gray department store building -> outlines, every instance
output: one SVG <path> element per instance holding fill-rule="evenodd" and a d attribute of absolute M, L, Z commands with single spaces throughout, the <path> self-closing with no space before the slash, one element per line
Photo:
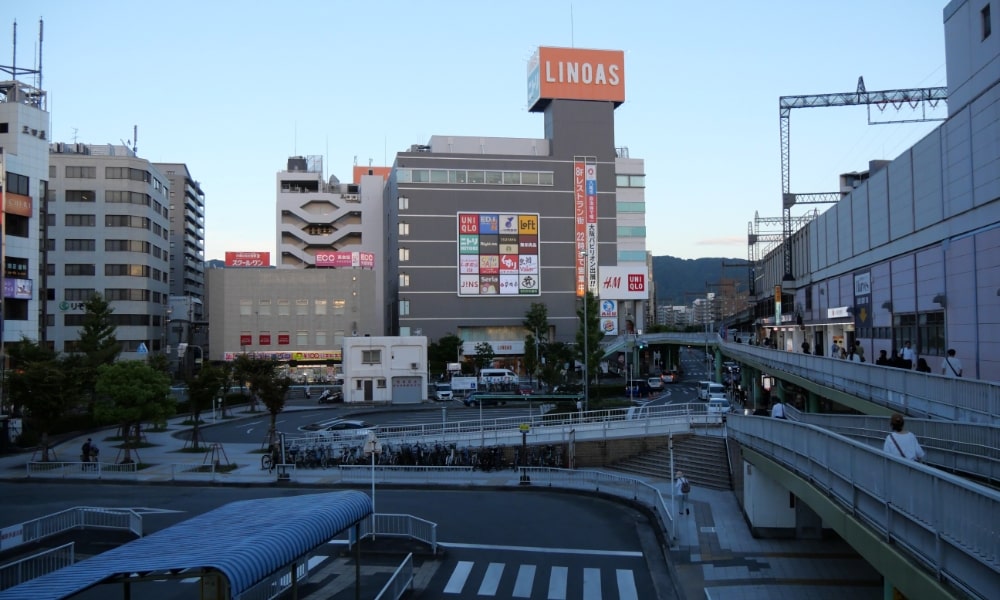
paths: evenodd
<path fill-rule="evenodd" d="M 919 142 L 888 163 L 874 163 L 869 171 L 856 177 L 837 203 L 791 236 L 794 282 L 782 281 L 782 247 L 768 256 L 758 271 L 764 276 L 762 290 L 783 284 L 784 306 L 779 323 L 773 316 L 758 321 L 761 332 L 783 349 L 798 352 L 802 341 L 808 341 L 817 352 L 829 356 L 834 340 L 849 345 L 859 340 L 870 363 L 884 350 L 889 354 L 909 340 L 919 356 L 927 359 L 933 374 L 941 374 L 947 349 L 954 348 L 967 377 L 1000 381 L 1000 143 L 1000 115 L 1000 29 L 986 2 L 954 0 L 943 11 L 947 57 L 947 119 Z M 773 303 L 774 297 L 764 294 L 760 301 Z"/>
<path fill-rule="evenodd" d="M 608 311 L 606 331 L 616 335 L 628 320 L 641 329 L 647 321 L 650 278 L 645 242 L 644 161 L 628 157 L 627 149 L 616 145 L 614 111 L 624 100 L 624 65 L 622 52 L 541 47 L 529 67 L 529 109 L 544 116 L 544 138 L 432 136 L 428 143 L 397 154 L 386 187 L 386 319 L 388 335 L 423 335 L 432 341 L 451 333 L 464 339 L 463 353 L 473 355 L 477 342 L 488 341 L 499 359 L 516 368 L 526 335 L 522 323 L 533 302 L 547 305 L 551 340 L 573 344 L 579 323 L 578 311 L 585 286 L 603 299 L 614 299 L 615 311 Z"/>

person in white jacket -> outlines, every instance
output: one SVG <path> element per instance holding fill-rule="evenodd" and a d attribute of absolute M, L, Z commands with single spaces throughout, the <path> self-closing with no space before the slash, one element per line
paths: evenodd
<path fill-rule="evenodd" d="M 884 452 L 893 455 L 919 462 L 923 461 L 925 454 L 914 433 L 904 431 L 904 416 L 898 413 L 894 413 L 890 420 L 890 426 L 892 430 L 887 436 L 883 448 Z"/>
<path fill-rule="evenodd" d="M 690 515 L 690 510 L 688 504 L 688 496 L 690 492 L 690 485 L 687 479 L 684 475 L 683 471 L 678 470 L 676 473 L 674 483 L 678 506 L 677 515 L 686 514 Z"/>

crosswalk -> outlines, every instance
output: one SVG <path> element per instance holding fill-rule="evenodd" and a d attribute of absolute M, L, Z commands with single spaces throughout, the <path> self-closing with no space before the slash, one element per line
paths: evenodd
<path fill-rule="evenodd" d="M 443 597 L 497 597 L 562 600 L 573 597 L 585 600 L 639 600 L 638 590 L 633 570 L 624 568 L 588 567 L 573 567 L 562 565 L 519 564 L 515 565 L 490 561 L 482 565 L 476 561 L 458 560 L 452 569 L 442 592 Z"/>

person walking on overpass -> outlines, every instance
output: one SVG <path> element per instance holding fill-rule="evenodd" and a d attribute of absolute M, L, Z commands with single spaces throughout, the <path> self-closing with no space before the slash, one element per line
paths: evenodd
<path fill-rule="evenodd" d="M 918 462 L 922 462 L 925 454 L 916 437 L 912 432 L 904 431 L 904 419 L 903 415 L 899 413 L 894 413 L 890 419 L 890 427 L 892 431 L 888 434 L 884 443 L 883 451 L 889 454 Z"/>

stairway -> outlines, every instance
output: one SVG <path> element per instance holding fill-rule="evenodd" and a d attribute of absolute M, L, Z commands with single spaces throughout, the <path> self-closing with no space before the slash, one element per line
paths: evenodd
<path fill-rule="evenodd" d="M 674 470 L 682 470 L 693 486 L 700 486 L 711 489 L 722 490 L 731 490 L 733 485 L 726 453 L 726 439 L 719 436 L 688 435 L 674 438 Z M 670 449 L 665 446 L 658 449 L 628 458 L 607 466 L 608 469 L 630 474 L 666 480 L 670 480 Z"/>

